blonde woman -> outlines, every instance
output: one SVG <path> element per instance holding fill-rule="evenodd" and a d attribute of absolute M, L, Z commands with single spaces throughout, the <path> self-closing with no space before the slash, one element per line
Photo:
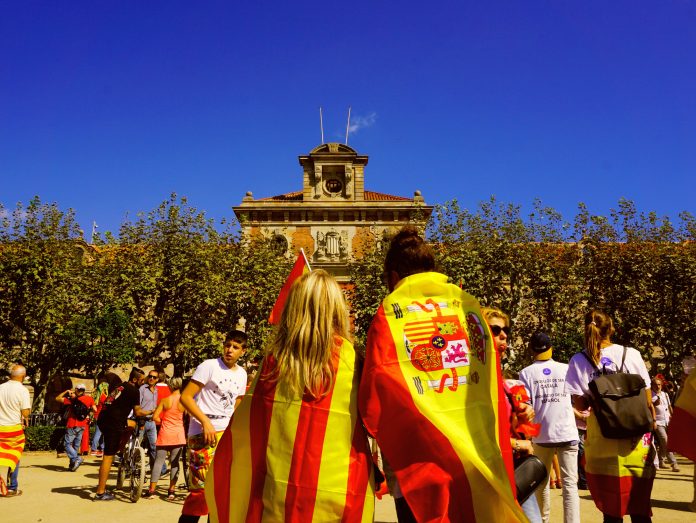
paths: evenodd
<path fill-rule="evenodd" d="M 624 515 L 629 514 L 633 523 L 651 522 L 650 498 L 655 474 L 652 434 L 648 433 L 639 438 L 611 439 L 603 437 L 594 413 L 588 418 L 585 448 L 587 482 L 595 505 L 603 514 L 605 523 L 621 522 Z M 585 315 L 585 351 L 574 355 L 570 360 L 566 381 L 566 388 L 571 395 L 576 409 L 584 410 L 591 406 L 589 383 L 602 372 L 613 373 L 621 371 L 641 375 L 645 382 L 646 402 L 651 412 L 655 415 L 650 389 L 651 381 L 644 362 L 639 352 L 635 349 L 615 344 L 610 340 L 614 332 L 613 320 L 604 312 L 593 310 Z"/>
<path fill-rule="evenodd" d="M 205 489 L 212 522 L 305 521 L 339 521 L 356 522 L 372 519 L 374 505 L 370 457 L 366 435 L 357 414 L 358 356 L 348 340 L 348 310 L 343 294 L 335 280 L 321 269 L 303 275 L 293 284 L 279 324 L 255 379 L 220 440 Z"/>
<path fill-rule="evenodd" d="M 181 454 L 186 442 L 183 420 L 184 408 L 180 401 L 180 393 L 182 386 L 182 378 L 171 378 L 168 383 L 170 394 L 160 402 L 153 414 L 153 421 L 160 425 L 156 443 L 156 456 L 152 471 L 152 475 L 149 489 L 142 497 L 146 499 L 154 499 L 157 483 L 161 475 L 162 468 L 168 453 L 170 461 L 170 483 L 168 491 L 168 500 L 174 500 L 179 470 L 179 463 Z"/>

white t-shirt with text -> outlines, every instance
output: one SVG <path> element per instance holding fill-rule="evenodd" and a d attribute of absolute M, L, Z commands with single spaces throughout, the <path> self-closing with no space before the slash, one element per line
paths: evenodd
<path fill-rule="evenodd" d="M 10 380 L 0 385 L 0 426 L 12 426 L 21 424 L 21 410 L 27 409 L 31 409 L 30 395 L 28 390 L 23 384 L 16 380 Z"/>
<path fill-rule="evenodd" d="M 202 389 L 194 398 L 198 406 L 210 420 L 216 431 L 223 431 L 228 425 L 233 413 L 236 400 L 245 394 L 247 381 L 246 371 L 238 364 L 229 369 L 220 358 L 206 360 L 197 367 L 192 377 L 193 380 L 203 385 Z M 189 428 L 189 435 L 194 435 L 202 433 L 202 426 L 195 417 L 191 417 Z"/>
<path fill-rule="evenodd" d="M 599 371 L 593 366 L 584 354 L 580 353 L 575 354 L 570 360 L 566 381 L 566 390 L 569 394 L 582 396 L 590 394 L 589 383 L 606 369 L 606 373 L 610 374 L 618 372 L 623 356 L 624 346 L 613 344 L 600 350 Z M 636 349 L 628 347 L 622 372 L 638 374 L 644 379 L 646 388 L 650 388 L 651 380 L 641 355 Z"/>
<path fill-rule="evenodd" d="M 535 413 L 534 422 L 541 424 L 540 433 L 532 439 L 536 443 L 564 443 L 578 440 L 579 438 L 572 407 L 570 395 L 565 391 L 565 384 L 568 365 L 550 359 L 535 362 L 521 371 L 519 377 L 529 391 L 531 400 Z"/>

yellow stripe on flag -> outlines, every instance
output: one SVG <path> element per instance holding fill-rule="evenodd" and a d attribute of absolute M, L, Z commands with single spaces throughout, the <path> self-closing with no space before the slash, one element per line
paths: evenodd
<path fill-rule="evenodd" d="M 276 392 L 269 431 L 267 461 L 267 474 L 263 492 L 264 508 L 262 523 L 275 523 L 285 520 L 285 502 L 287 487 L 287 483 L 290 473 L 294 448 L 291 443 L 295 441 L 295 436 L 302 404 L 301 400 L 288 401 L 279 397 L 280 395 Z"/>

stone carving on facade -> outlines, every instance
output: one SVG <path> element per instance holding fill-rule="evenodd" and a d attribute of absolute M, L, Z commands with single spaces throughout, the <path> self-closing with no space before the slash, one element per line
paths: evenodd
<path fill-rule="evenodd" d="M 348 260 L 349 256 L 348 236 L 347 231 L 343 231 L 339 234 L 337 231 L 332 229 L 331 231 L 324 233 L 321 231 L 317 231 L 317 248 L 313 257 L 316 262 L 344 262 Z"/>
<path fill-rule="evenodd" d="M 317 198 L 321 197 L 322 189 L 322 165 L 314 165 L 314 193 L 315 191 L 314 197 Z"/>

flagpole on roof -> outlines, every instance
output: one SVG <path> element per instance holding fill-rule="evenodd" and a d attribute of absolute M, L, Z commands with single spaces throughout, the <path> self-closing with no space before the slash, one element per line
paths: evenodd
<path fill-rule="evenodd" d="M 346 133 L 345 144 L 348 145 L 348 138 L 349 134 L 350 122 L 351 106 L 349 106 L 348 111 L 347 125 L 346 129 Z"/>
<path fill-rule="evenodd" d="M 322 108 L 320 105 L 319 110 L 320 119 L 321 139 L 321 144 L 324 144 L 324 140 L 323 121 Z"/>

